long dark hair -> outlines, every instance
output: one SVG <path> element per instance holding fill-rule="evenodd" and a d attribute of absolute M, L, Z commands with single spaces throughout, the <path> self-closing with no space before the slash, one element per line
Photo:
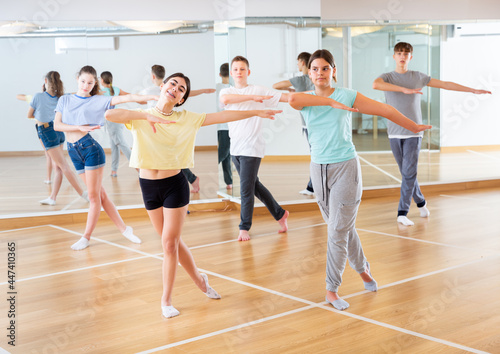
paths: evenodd
<path fill-rule="evenodd" d="M 114 92 L 115 93 L 112 85 L 113 79 L 111 72 L 107 71 L 103 71 L 100 76 L 104 83 L 108 85 L 110 85 L 110 92 L 111 96 L 114 96 Z"/>
<path fill-rule="evenodd" d="M 188 77 L 181 73 L 175 73 L 166 78 L 163 82 L 165 84 L 171 79 L 176 77 L 184 79 L 186 83 L 186 91 L 184 94 L 182 103 L 178 103 L 174 106 L 180 106 L 184 104 L 188 98 L 190 93 L 190 80 Z"/>
<path fill-rule="evenodd" d="M 335 68 L 335 63 L 333 55 L 328 50 L 322 49 L 314 52 L 311 56 L 308 63 L 308 69 L 312 68 L 311 67 L 312 62 L 316 59 L 323 59 L 329 63 L 331 65 L 332 69 Z M 333 78 L 336 83 L 337 81 L 336 72 Z"/>
<path fill-rule="evenodd" d="M 63 83 L 60 78 L 60 74 L 56 71 L 51 71 L 46 74 L 45 78 L 50 86 L 54 91 L 56 97 L 60 97 L 64 94 L 64 90 Z M 44 86 L 44 91 L 46 91 L 45 87 Z"/>
<path fill-rule="evenodd" d="M 78 74 L 78 77 L 85 73 L 88 74 L 93 75 L 95 80 L 95 84 L 93 88 L 90 93 L 90 96 L 93 96 L 99 94 L 100 90 L 100 88 L 99 84 L 96 70 L 91 66 L 88 66 L 88 65 L 81 68 Z"/>

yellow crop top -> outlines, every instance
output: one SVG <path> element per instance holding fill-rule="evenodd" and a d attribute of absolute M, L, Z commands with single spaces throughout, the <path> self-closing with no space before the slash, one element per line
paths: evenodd
<path fill-rule="evenodd" d="M 155 123 L 156 133 L 154 133 L 151 126 L 147 120 L 132 120 L 125 125 L 132 132 L 133 138 L 133 146 L 130 161 L 130 167 L 136 168 L 162 170 L 168 170 L 188 168 L 194 167 L 194 146 L 196 134 L 205 120 L 206 114 L 204 113 L 200 114 L 183 110 L 179 112 L 175 111 L 171 116 L 165 117 L 158 113 L 152 108 L 147 109 L 136 109 L 136 111 L 145 112 L 163 119 L 177 122 L 169 124 Z"/>

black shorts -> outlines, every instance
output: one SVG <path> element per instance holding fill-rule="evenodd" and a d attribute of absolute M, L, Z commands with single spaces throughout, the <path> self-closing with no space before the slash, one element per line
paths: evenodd
<path fill-rule="evenodd" d="M 142 192 L 144 204 L 147 210 L 153 210 L 161 207 L 170 208 L 179 208 L 189 204 L 189 199 L 190 195 L 188 182 L 182 171 L 180 173 L 174 176 L 157 180 L 152 180 L 140 178 L 140 185 Z"/>

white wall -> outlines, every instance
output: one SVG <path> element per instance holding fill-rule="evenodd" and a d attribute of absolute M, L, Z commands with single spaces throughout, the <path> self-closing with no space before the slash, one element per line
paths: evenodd
<path fill-rule="evenodd" d="M 81 67 L 88 64 L 94 66 L 98 73 L 105 71 L 111 71 L 114 77 L 114 84 L 128 92 L 137 92 L 150 85 L 150 69 L 153 64 L 160 64 L 166 67 L 167 75 L 176 72 L 182 72 L 191 78 L 192 89 L 215 87 L 214 54 L 214 40 L 213 31 L 208 33 L 159 36 L 141 36 L 119 37 L 117 51 L 72 51 L 66 54 L 55 54 L 55 38 L 45 38 L 25 39 L 18 45 L 13 45 L 10 39 L 0 39 L 0 67 L 4 68 L 3 82 L 8 84 L 0 85 L 0 103 L 3 109 L 2 120 L 4 127 L 0 132 L 0 151 L 26 151 L 41 150 L 35 131 L 33 121 L 26 119 L 28 104 L 14 99 L 17 93 L 33 94 L 41 91 L 44 75 L 51 70 L 60 71 L 66 92 L 75 92 L 77 88 L 75 75 Z M 215 99 L 213 94 L 190 98 L 182 108 L 197 112 L 215 112 Z M 217 145 L 216 127 L 204 127 L 197 135 L 196 145 Z M 110 147 L 105 132 L 98 132 L 94 136 L 106 147 Z M 134 107 L 132 104 L 124 107 Z"/>
<path fill-rule="evenodd" d="M 249 83 L 261 85 L 271 88 L 274 83 L 287 79 L 295 75 L 299 75 L 296 58 L 299 53 L 303 51 L 313 52 L 320 47 L 320 33 L 318 28 L 297 28 L 286 25 L 251 25 L 246 27 L 247 57 L 250 63 L 251 74 L 249 78 Z M 309 155 L 309 149 L 306 138 L 302 134 L 300 115 L 286 103 L 281 103 L 278 108 L 285 111 L 277 116 L 275 121 L 266 120 L 264 134 L 266 141 L 266 155 Z"/>
<path fill-rule="evenodd" d="M 441 95 L 441 146 L 446 147 L 455 146 L 500 145 L 500 114 L 498 110 L 498 98 L 500 94 L 500 72 L 498 68 L 498 59 L 500 55 L 500 35 L 491 35 L 489 36 L 477 36 L 450 38 L 442 43 L 441 62 L 441 80 L 452 81 L 474 88 L 492 91 L 493 95 L 480 95 L 442 90 Z"/>

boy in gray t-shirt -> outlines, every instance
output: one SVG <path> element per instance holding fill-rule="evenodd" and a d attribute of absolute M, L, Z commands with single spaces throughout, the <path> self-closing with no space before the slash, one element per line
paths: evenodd
<path fill-rule="evenodd" d="M 424 73 L 408 70 L 408 65 L 412 58 L 413 47 L 408 43 L 400 42 L 395 45 L 393 58 L 397 61 L 395 71 L 380 75 L 373 83 L 373 89 L 385 91 L 386 103 L 394 107 L 403 114 L 418 124 L 422 124 L 422 116 L 420 102 L 421 89 L 425 86 L 439 88 L 456 91 L 469 92 L 477 94 L 491 94 L 491 92 L 483 90 L 478 90 L 457 84 L 453 82 L 447 82 L 432 78 Z M 419 153 L 423 134 L 415 134 L 389 121 L 388 126 L 388 133 L 391 149 L 398 165 L 402 176 L 401 192 L 397 221 L 407 227 L 415 224 L 407 218 L 412 198 L 419 209 L 421 217 L 428 217 L 430 213 L 426 206 L 426 202 L 417 181 L 417 170 Z"/>

